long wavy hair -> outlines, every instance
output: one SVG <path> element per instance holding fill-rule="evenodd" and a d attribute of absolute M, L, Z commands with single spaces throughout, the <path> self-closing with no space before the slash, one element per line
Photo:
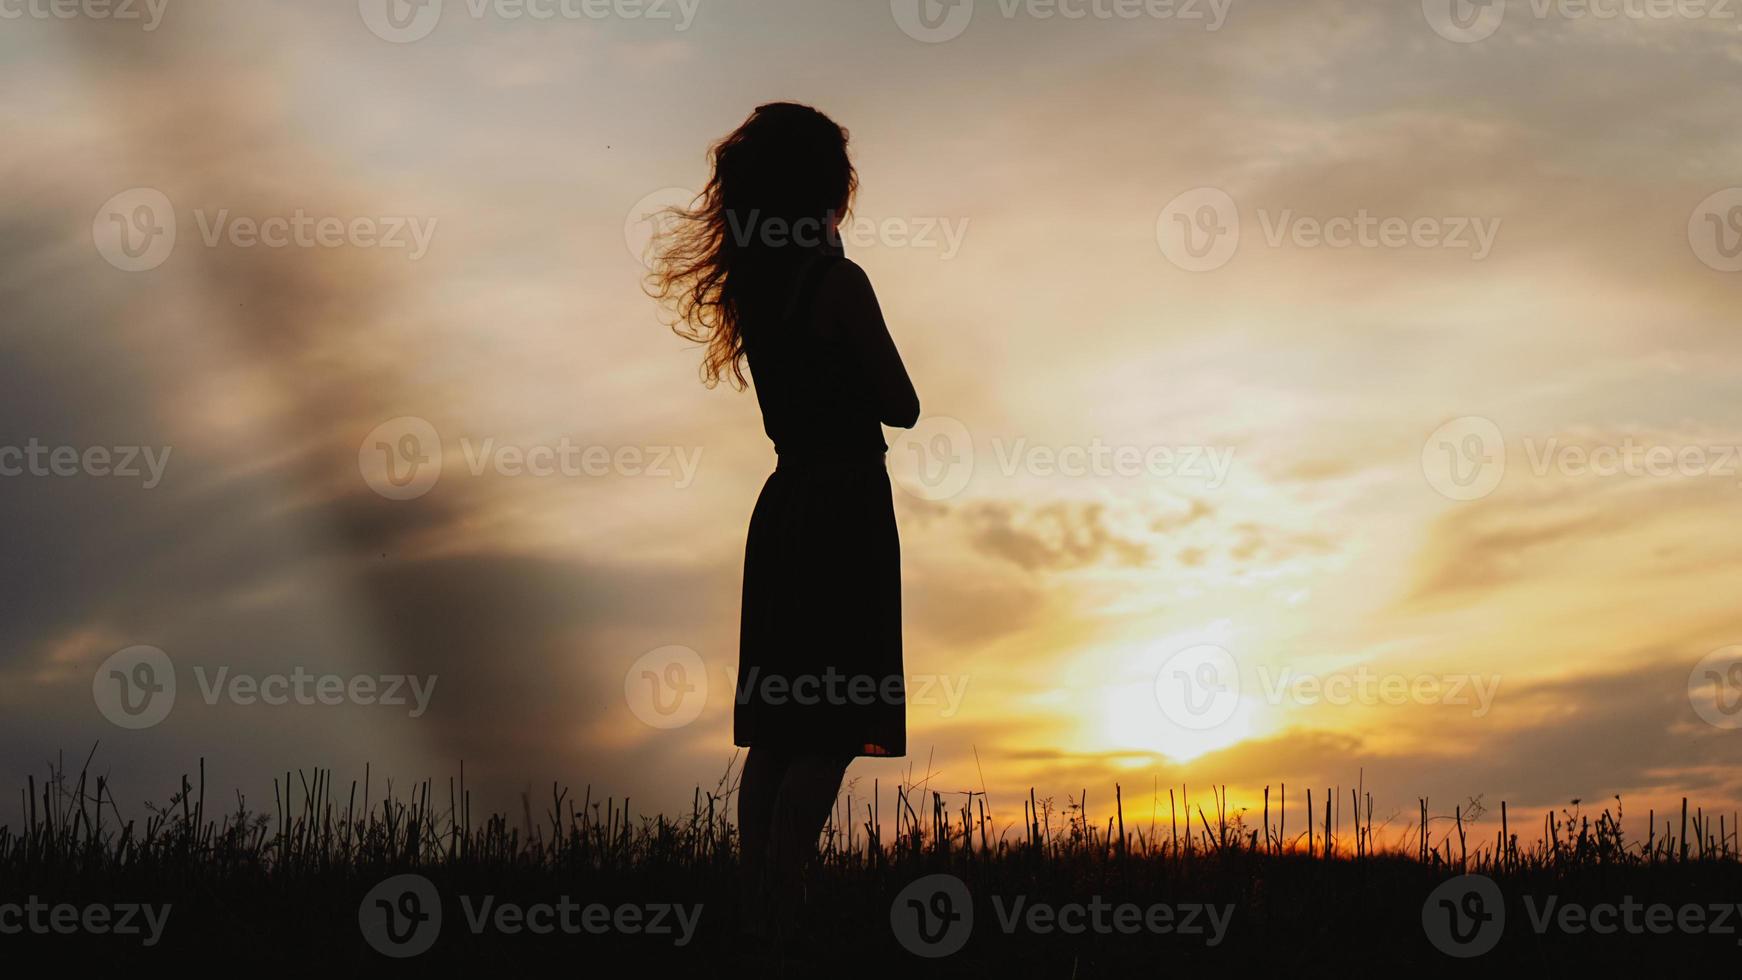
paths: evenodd
<path fill-rule="evenodd" d="M 710 388 L 727 379 L 734 388 L 744 389 L 746 329 L 773 312 L 800 261 L 809 254 L 838 244 L 838 224 L 849 213 L 859 182 L 848 152 L 849 132 L 813 107 L 790 103 L 760 105 L 744 123 L 710 149 L 711 179 L 689 208 L 668 208 L 654 243 L 654 264 L 647 291 L 672 312 L 671 328 L 681 337 L 705 345 L 701 377 Z"/>

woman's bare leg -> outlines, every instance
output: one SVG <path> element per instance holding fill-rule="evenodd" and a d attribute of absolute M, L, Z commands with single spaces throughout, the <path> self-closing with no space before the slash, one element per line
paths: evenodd
<path fill-rule="evenodd" d="M 806 863 L 815 855 L 819 837 L 837 797 L 844 774 L 853 757 L 840 753 L 806 752 L 794 756 L 786 767 L 774 805 L 767 864 L 779 898 L 797 902 L 801 888 L 801 874 Z"/>
<path fill-rule="evenodd" d="M 738 818 L 742 859 L 746 867 L 762 867 L 766 864 L 769 840 L 777 798 L 790 761 L 788 756 L 769 747 L 750 747 L 740 777 L 738 792 Z"/>
<path fill-rule="evenodd" d="M 790 756 L 771 747 L 762 746 L 749 749 L 740 777 L 738 789 L 738 813 L 744 920 L 751 932 L 762 933 L 767 930 L 769 895 L 771 880 L 769 861 L 770 843 L 778 797 L 790 762 Z"/>
<path fill-rule="evenodd" d="M 744 920 L 752 932 L 762 933 L 785 921 L 800 900 L 802 870 L 812 856 L 852 756 L 844 753 L 789 752 L 768 747 L 750 749 L 739 782 L 739 828 L 744 890 L 743 903 Z"/>

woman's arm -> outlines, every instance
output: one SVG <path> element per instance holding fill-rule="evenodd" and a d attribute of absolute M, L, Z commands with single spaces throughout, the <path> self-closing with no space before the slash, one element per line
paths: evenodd
<path fill-rule="evenodd" d="M 883 318 L 877 298 L 868 277 L 856 263 L 844 259 L 833 264 L 822 284 L 822 297 L 850 353 L 863 369 L 879 421 L 892 427 L 911 428 L 918 420 L 920 409 L 918 397 Z"/>

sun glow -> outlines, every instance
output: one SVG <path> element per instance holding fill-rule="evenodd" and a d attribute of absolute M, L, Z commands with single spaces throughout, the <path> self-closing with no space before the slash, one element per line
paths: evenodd
<path fill-rule="evenodd" d="M 1258 702 L 1249 697 L 1241 697 L 1229 718 L 1214 727 L 1196 729 L 1180 725 L 1166 716 L 1151 687 L 1139 684 L 1126 684 L 1105 690 L 1098 712 L 1099 730 L 1090 737 L 1112 750 L 1138 750 L 1159 753 L 1177 762 L 1190 761 L 1208 753 L 1235 745 L 1257 734 Z"/>

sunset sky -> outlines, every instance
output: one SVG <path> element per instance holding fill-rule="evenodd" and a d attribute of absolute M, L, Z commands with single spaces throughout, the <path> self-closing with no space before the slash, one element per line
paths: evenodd
<path fill-rule="evenodd" d="M 1237 805 L 1255 805 L 1267 784 L 1371 789 L 1376 823 L 1477 798 L 1535 810 L 1622 795 L 1631 819 L 1686 795 L 1709 807 L 1742 805 L 1742 688 L 1699 689 L 1701 658 L 1742 642 L 1741 404 L 1742 18 L 1566 16 L 1559 6 L 1513 3 L 1489 36 L 1452 38 L 1442 3 L 1257 0 L 1153 5 L 981 2 L 955 37 L 929 36 L 903 0 L 692 0 L 597 7 L 609 16 L 513 17 L 519 6 L 452 0 L 421 39 L 383 39 L 364 0 L 168 0 L 157 23 L 30 17 L 1 20 L 0 446 L 170 447 L 161 478 L 0 475 L 8 613 L 0 627 L 0 755 L 7 787 L 93 746 L 121 801 L 162 800 L 204 755 L 212 795 L 238 787 L 269 809 L 272 775 L 317 766 L 401 784 L 458 774 L 494 807 L 558 782 L 677 813 L 728 768 L 744 525 L 773 459 L 752 395 L 698 383 L 699 352 L 669 332 L 642 288 L 643 213 L 706 181 L 706 147 L 766 100 L 809 102 L 850 128 L 862 185 L 850 255 L 869 272 L 928 419 L 895 448 L 909 674 L 937 693 L 909 710 L 909 759 L 856 762 L 857 795 L 910 777 L 951 792 L 985 787 L 1001 822 L 1020 819 L 1019 797 L 1079 794 L 1104 818 L 1116 781 L 1139 812 L 1153 787 L 1226 783 Z M 207 704 L 199 677 L 287 673 L 435 678 L 426 712 L 376 705 Z M 136 732 L 111 724 L 93 702 L 93 676 L 112 653 L 138 644 L 162 648 L 176 664 L 177 702 L 165 722 Z M 1180 724 L 1156 693 L 1170 656 L 1209 643 L 1239 669 L 1239 696 L 1219 726 Z M 645 653 L 693 649 L 709 678 L 699 718 L 677 729 L 644 724 L 625 688 Z M 441 444 L 441 481 L 415 499 L 387 499 L 359 467 L 379 426 L 424 419 Z M 127 272 L 105 257 L 106 202 L 147 187 L 172 204 L 178 240 L 160 266 Z M 1269 692 L 1271 682 L 1359 677 L 1460 685 L 1465 696 L 1330 704 Z M 488 448 L 598 448 L 614 466 L 539 477 L 477 459 Z M 299 214 L 346 229 L 332 246 L 264 247 L 230 224 Z M 1604 475 L 1582 464 L 1600 446 L 1684 462 Z M 1447 480 L 1445 452 L 1488 463 L 1491 493 Z M 960 489 L 915 480 L 915 452 L 953 463 Z M 1180 235 L 1231 229 L 1222 254 L 1187 250 Z M 1054 466 L 1050 459 L 1141 459 L 1174 467 Z"/>

